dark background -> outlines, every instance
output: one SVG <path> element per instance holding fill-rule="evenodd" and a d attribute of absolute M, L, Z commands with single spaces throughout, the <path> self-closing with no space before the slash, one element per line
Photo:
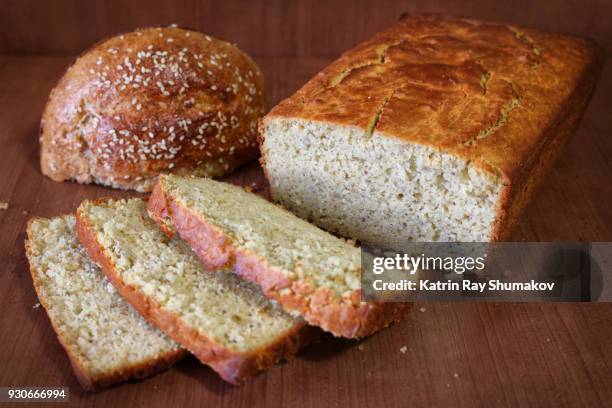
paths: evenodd
<path fill-rule="evenodd" d="M 413 1 L 391 0 L 338 0 L 332 1 L 258 0 L 178 0 L 174 1 L 152 0 L 3 0 L 0 4 L 0 55 L 25 56 L 76 56 L 97 41 L 119 33 L 143 27 L 175 24 L 199 30 L 236 44 L 254 58 L 263 69 L 267 83 L 267 102 L 270 107 L 295 90 L 311 76 L 341 53 L 391 24 L 404 12 L 449 13 L 518 24 L 541 29 L 574 34 L 589 37 L 597 41 L 609 56 L 612 50 L 612 0 L 558 0 L 554 1 L 504 0 L 419 0 Z"/>
<path fill-rule="evenodd" d="M 74 55 L 101 38 L 134 28 L 175 23 L 202 31 L 236 43 L 253 56 L 266 57 L 333 57 L 395 21 L 402 12 L 442 12 L 517 23 L 538 28 L 589 36 L 598 41 L 609 52 L 612 48 L 612 2 L 606 0 L 508 1 L 475 0 L 469 1 L 435 0 L 402 1 L 392 0 L 369 1 L 361 0 L 311 1 L 272 0 L 268 1 L 230 0 L 222 1 L 96 0 L 90 1 L 72 0 L 43 1 L 39 0 L 4 0 L 0 14 L 0 53 L 19 54 L 49 54 Z"/>
<path fill-rule="evenodd" d="M 56 183 L 42 176 L 38 164 L 38 127 L 47 96 L 75 55 L 104 37 L 144 26 L 179 24 L 234 42 L 253 56 L 264 72 L 269 107 L 286 97 L 346 49 L 397 20 L 401 12 L 441 12 L 498 20 L 591 37 L 601 44 L 609 58 L 612 47 L 612 1 L 524 1 L 343 1 L 163 1 L 5 0 L 0 2 L 0 200 L 9 204 L 8 210 L 0 210 L 0 386 L 70 386 L 72 403 L 84 406 L 280 406 L 333 407 L 478 406 L 612 406 L 612 304 L 478 303 L 419 303 L 403 322 L 359 342 L 325 338 L 323 342 L 301 351 L 294 361 L 274 367 L 240 388 L 223 383 L 216 374 L 190 357 L 168 371 L 143 381 L 120 385 L 94 395 L 82 392 L 42 308 L 33 308 L 37 303 L 23 249 L 26 221 L 31 216 L 52 216 L 73 211 L 84 198 L 133 195 L 133 193 L 74 183 Z M 531 241 L 612 241 L 612 67 L 608 58 L 595 94 L 581 124 L 515 228 L 511 239 Z M 253 186 L 258 193 L 267 196 L 267 185 L 256 162 L 228 177 L 228 181 Z"/>

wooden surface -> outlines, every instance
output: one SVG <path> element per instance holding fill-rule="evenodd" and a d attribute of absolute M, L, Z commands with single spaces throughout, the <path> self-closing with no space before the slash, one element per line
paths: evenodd
<path fill-rule="evenodd" d="M 54 183 L 40 174 L 37 137 L 40 115 L 49 91 L 69 62 L 70 57 L 0 57 L 0 201 L 9 202 L 8 210 L 0 211 L 0 254 L 2 277 L 0 290 L 0 386 L 69 386 L 72 404 L 87 406 L 218 406 L 225 407 L 278 406 L 333 407 L 468 406 L 612 406 L 612 304 L 418 303 L 405 321 L 358 343 L 326 337 L 321 344 L 302 350 L 294 361 L 274 367 L 240 388 L 223 383 L 213 371 L 189 358 L 167 371 L 144 381 L 121 385 L 93 395 L 83 392 L 74 378 L 67 358 L 57 341 L 43 309 L 38 308 L 23 249 L 25 223 L 30 216 L 52 216 L 73 211 L 82 199 L 129 193 L 71 183 Z M 612 63 L 607 63 L 596 93 L 580 127 L 518 225 L 513 236 L 514 240 L 612 240 L 612 111 Z M 265 75 L 270 106 L 292 92 L 329 61 L 329 57 L 281 57 L 255 56 Z M 259 167 L 254 163 L 228 178 L 235 183 L 256 184 L 260 193 L 267 193 Z M 406 354 L 399 350 L 407 345 Z"/>
<path fill-rule="evenodd" d="M 82 199 L 129 193 L 71 183 L 56 183 L 40 175 L 37 136 L 40 114 L 50 89 L 71 59 L 62 57 L 0 57 L 0 143 L 3 158 L 0 162 L 0 201 L 9 201 L 9 210 L 0 211 L 0 256 L 3 275 L 0 290 L 0 385 L 70 386 L 72 401 L 101 407 L 116 403 L 145 404 L 153 406 L 185 405 L 216 406 L 367 406 L 371 407 L 473 405 L 502 406 L 531 405 L 567 406 L 612 404 L 612 304 L 505 304 L 437 303 L 417 304 L 407 320 L 360 343 L 329 338 L 301 352 L 295 360 L 273 368 L 241 388 L 225 384 L 213 372 L 190 357 L 171 370 L 141 382 L 121 385 L 97 394 L 84 394 L 73 376 L 67 357 L 58 343 L 42 308 L 32 308 L 37 303 L 23 250 L 25 220 L 32 216 L 52 216 L 73 211 Z M 612 65 L 608 63 L 585 119 L 515 231 L 514 240 L 612 240 L 612 166 L 609 158 L 612 151 L 610 108 L 612 101 Z M 266 75 L 271 104 L 290 93 L 326 63 L 324 59 L 262 58 L 258 59 Z M 229 177 L 232 182 L 256 185 L 265 194 L 265 183 L 256 163 Z M 409 348 L 405 354 L 399 350 L 405 345 Z"/>

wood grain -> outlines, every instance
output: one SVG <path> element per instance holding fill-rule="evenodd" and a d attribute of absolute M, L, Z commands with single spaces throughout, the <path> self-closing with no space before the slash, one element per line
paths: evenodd
<path fill-rule="evenodd" d="M 329 337 L 299 353 L 295 360 L 273 368 L 239 388 L 227 384 L 206 367 L 189 358 L 172 369 L 144 381 L 121 385 L 96 394 L 86 394 L 79 386 L 42 308 L 34 308 L 37 302 L 23 250 L 25 221 L 33 215 L 52 216 L 73 211 L 82 199 L 106 196 L 126 196 L 130 193 L 72 183 L 56 183 L 40 175 L 37 155 L 39 118 L 49 91 L 70 61 L 67 57 L 0 57 L 0 145 L 3 159 L 0 163 L 0 201 L 9 202 L 8 210 L 0 211 L 0 257 L 2 261 L 0 295 L 0 385 L 70 386 L 71 404 L 91 406 L 190 406 L 241 407 L 262 406 L 283 407 L 364 406 L 368 407 L 441 406 L 608 406 L 612 405 L 612 304 L 419 303 L 405 321 L 358 343 Z M 609 158 L 612 151 L 610 108 L 612 101 L 612 64 L 608 61 L 596 93 L 580 127 L 512 235 L 515 240 L 612 240 L 612 166 Z M 287 96 L 328 62 L 328 58 L 257 57 L 265 75 L 270 105 Z M 234 183 L 254 186 L 259 193 L 266 195 L 267 187 L 257 164 L 252 164 L 227 178 Z M 399 350 L 407 345 L 406 354 Z"/>
<path fill-rule="evenodd" d="M 135 28 L 175 23 L 204 31 L 210 34 L 236 43 L 251 55 L 295 57 L 333 57 L 392 23 L 404 12 L 441 12 L 516 23 L 539 28 L 588 36 L 598 41 L 609 53 L 612 49 L 612 25 L 610 21 L 612 2 L 604 0 L 555 0 L 550 2 L 523 0 L 506 1 L 484 0 L 457 1 L 453 0 L 338 0 L 332 1 L 298 0 L 234 0 L 230 1 L 200 0 L 88 0 L 55 0 L 51 1 L 29 0 L 3 0 L 0 16 L 0 54 L 54 54 L 75 55 L 99 39 Z"/>

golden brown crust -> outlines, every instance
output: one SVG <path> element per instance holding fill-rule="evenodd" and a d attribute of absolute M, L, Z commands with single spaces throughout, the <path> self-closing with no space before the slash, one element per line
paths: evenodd
<path fill-rule="evenodd" d="M 78 58 L 51 92 L 41 123 L 41 167 L 44 174 L 57 181 L 72 179 L 82 183 L 94 182 L 120 188 L 150 191 L 156 176 L 161 172 L 218 177 L 256 156 L 256 123 L 264 111 L 263 78 L 259 69 L 252 59 L 233 45 L 190 30 L 171 27 L 145 29 L 117 36 L 96 44 Z"/>
<path fill-rule="evenodd" d="M 266 259 L 250 251 L 237 247 L 229 236 L 206 220 L 203 216 L 182 205 L 163 189 L 163 178 L 159 178 L 148 201 L 148 213 L 160 226 L 170 222 L 174 231 L 187 241 L 204 264 L 209 268 L 216 269 L 231 266 L 240 277 L 258 283 L 266 296 L 279 302 L 287 311 L 300 313 L 309 323 L 338 336 L 349 338 L 356 338 L 369 335 L 401 319 L 412 306 L 407 303 L 362 303 L 360 290 L 355 291 L 349 297 L 341 299 L 328 288 L 315 288 L 299 280 L 291 281 L 280 271 L 269 265 Z"/>
<path fill-rule="evenodd" d="M 360 128 L 369 133 L 424 145 L 461 158 L 501 179 L 505 186 L 492 239 L 504 237 L 530 196 L 535 175 L 539 179 L 556 155 L 546 151 L 553 145 L 558 150 L 577 121 L 593 90 L 600 68 L 600 49 L 592 42 L 585 39 L 502 24 L 441 15 L 407 14 L 398 23 L 345 53 L 313 78 L 292 96 L 278 104 L 263 120 L 260 129 L 260 146 L 262 145 L 266 123 L 276 118 L 295 118 Z M 265 169 L 265 156 L 260 159 Z"/>
<path fill-rule="evenodd" d="M 113 372 L 97 375 L 93 375 L 87 372 L 79 358 L 71 353 L 61 329 L 49 318 L 52 327 L 60 343 L 68 355 L 73 370 L 79 382 L 86 391 L 97 391 L 106 387 L 125 381 L 145 378 L 170 367 L 189 353 L 187 350 L 180 348 L 175 349 L 161 355 L 154 359 L 138 364 L 125 365 L 119 370 Z M 40 282 L 38 278 L 38 273 L 32 260 L 32 256 L 30 242 L 32 235 L 31 225 L 38 217 L 34 217 L 29 220 L 27 226 L 27 238 L 25 242 L 25 251 L 29 264 L 34 287 L 41 305 L 47 310 L 49 306 L 44 298 L 41 294 Z"/>
<path fill-rule="evenodd" d="M 543 139 L 545 140 L 539 153 L 532 157 L 533 162 L 530 166 L 526 166 L 522 174 L 506 184 L 501 201 L 501 208 L 496 219 L 493 239 L 503 241 L 509 238 L 513 228 L 529 201 L 533 193 L 553 165 L 560 152 L 577 127 L 592 95 L 601 68 L 599 60 L 590 72 L 584 75 L 565 105 L 564 111 L 559 114 L 555 122 L 547 129 Z"/>
<path fill-rule="evenodd" d="M 188 325 L 179 317 L 168 311 L 130 285 L 126 284 L 117 273 L 111 257 L 98 242 L 94 232 L 87 219 L 81 216 L 77 210 L 77 235 L 81 243 L 95 262 L 99 264 L 104 272 L 120 294 L 149 322 L 162 330 L 172 339 L 186 348 L 202 362 L 215 370 L 224 380 L 233 384 L 239 384 L 245 379 L 253 377 L 260 371 L 273 365 L 282 359 L 291 358 L 300 348 L 313 340 L 318 336 L 318 332 L 313 328 L 304 324 L 295 326 L 293 331 L 280 338 L 274 343 L 262 349 L 240 354 L 227 349 Z"/>

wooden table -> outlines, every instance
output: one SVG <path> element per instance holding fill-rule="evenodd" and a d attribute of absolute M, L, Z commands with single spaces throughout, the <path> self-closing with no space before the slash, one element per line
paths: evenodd
<path fill-rule="evenodd" d="M 82 199 L 106 196 L 126 196 L 130 194 L 94 186 L 54 182 L 40 175 L 37 136 L 40 116 L 49 91 L 71 59 L 64 57 L 0 57 L 0 201 L 9 202 L 9 208 L 0 212 L 0 255 L 2 275 L 0 290 L 0 386 L 69 386 L 72 404 L 113 407 L 122 404 L 158 407 L 195 405 L 232 407 L 271 406 L 341 407 L 350 406 L 390 407 L 403 406 L 528 406 L 612 406 L 612 304 L 418 303 L 405 321 L 360 342 L 329 338 L 300 352 L 294 361 L 276 366 L 245 385 L 236 388 L 223 382 L 213 371 L 189 357 L 168 371 L 143 381 L 120 385 L 96 394 L 84 393 L 73 376 L 67 357 L 57 341 L 43 309 L 38 307 L 23 249 L 25 223 L 30 216 L 52 216 L 73 211 Z M 582 124 L 514 231 L 514 240 L 612 240 L 612 63 L 608 63 Z M 258 58 L 267 79 L 270 106 L 291 93 L 329 61 L 323 58 Z M 262 194 L 267 192 L 260 169 L 254 163 L 228 178 L 233 182 L 245 184 L 257 183 Z"/>

